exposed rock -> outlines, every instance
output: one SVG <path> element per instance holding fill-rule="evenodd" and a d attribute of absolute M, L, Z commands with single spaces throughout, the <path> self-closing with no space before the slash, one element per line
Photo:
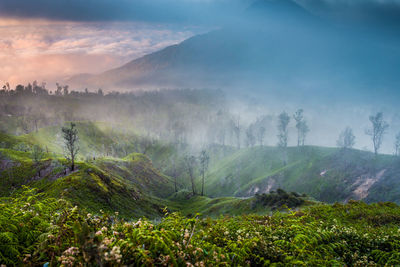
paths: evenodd
<path fill-rule="evenodd" d="M 386 171 L 386 169 L 382 170 L 376 174 L 376 176 L 371 177 L 370 174 L 363 175 L 358 178 L 352 186 L 356 186 L 356 188 L 353 192 L 353 194 L 357 200 L 365 199 L 368 195 L 369 194 L 369 190 L 375 183 L 381 179 Z"/>

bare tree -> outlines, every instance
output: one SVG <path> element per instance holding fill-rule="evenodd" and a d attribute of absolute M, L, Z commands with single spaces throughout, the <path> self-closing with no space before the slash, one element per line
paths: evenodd
<path fill-rule="evenodd" d="M 202 178 L 202 185 L 201 196 L 204 196 L 204 191 L 205 175 L 208 169 L 209 165 L 209 160 L 210 158 L 206 150 L 202 150 L 200 154 L 199 161 L 200 159 L 200 171 Z"/>
<path fill-rule="evenodd" d="M 373 115 L 370 116 L 369 119 L 372 124 L 372 128 L 366 130 L 366 134 L 370 136 L 373 142 L 374 150 L 375 155 L 377 155 L 381 146 L 383 139 L 383 137 L 387 130 L 389 126 L 389 125 L 383 118 L 383 114 L 382 112 L 378 112 L 375 116 Z"/>
<path fill-rule="evenodd" d="M 296 122 L 297 136 L 298 134 L 297 146 L 304 146 L 306 136 L 309 131 L 309 128 L 306 121 L 305 120 L 303 114 L 303 109 L 298 109 L 300 110 L 297 110 L 293 116 L 293 117 Z"/>
<path fill-rule="evenodd" d="M 38 132 L 39 126 L 38 126 L 41 120 L 42 121 L 44 117 L 45 119 L 45 116 L 39 108 L 39 111 L 38 112 L 33 114 L 32 117 L 32 118 L 34 125 L 35 131 Z"/>
<path fill-rule="evenodd" d="M 265 136 L 266 132 L 266 128 L 264 126 L 260 126 L 258 129 L 257 134 L 257 138 L 260 145 L 261 146 L 263 146 Z"/>
<path fill-rule="evenodd" d="M 300 146 L 301 141 L 300 138 L 300 129 L 302 122 L 304 118 L 303 113 L 303 109 L 298 109 L 293 116 L 294 120 L 296 121 L 296 125 L 298 137 L 297 146 Z"/>
<path fill-rule="evenodd" d="M 175 192 L 178 192 L 177 180 L 178 178 L 178 157 L 175 155 L 173 155 L 170 159 L 170 161 L 172 165 L 172 176 L 174 179 L 174 186 Z"/>
<path fill-rule="evenodd" d="M 396 136 L 395 145 L 395 154 L 396 156 L 400 156 L 400 134 L 399 132 Z"/>
<path fill-rule="evenodd" d="M 31 155 L 33 163 L 34 163 L 36 167 L 39 167 L 41 160 L 43 159 L 44 155 L 44 153 L 41 147 L 37 145 L 34 145 L 32 149 Z M 40 172 L 40 168 L 39 168 L 38 173 L 39 177 L 41 176 Z"/>
<path fill-rule="evenodd" d="M 142 137 L 138 142 L 140 149 L 140 153 L 145 154 L 152 148 L 153 144 L 153 142 L 150 137 Z"/>
<path fill-rule="evenodd" d="M 299 128 L 299 133 L 300 145 L 303 146 L 305 145 L 305 140 L 308 133 L 310 131 L 306 121 L 304 120 L 300 123 Z"/>
<path fill-rule="evenodd" d="M 249 147 L 254 147 L 256 140 L 254 132 L 254 127 L 255 126 L 251 125 L 247 128 L 246 133 L 246 145 Z"/>
<path fill-rule="evenodd" d="M 337 145 L 342 148 L 344 149 L 348 149 L 353 147 L 355 144 L 355 137 L 353 133 L 353 131 L 350 127 L 346 127 L 346 129 L 341 132 L 337 141 Z"/>
<path fill-rule="evenodd" d="M 263 146 L 266 133 L 271 121 L 271 116 L 264 115 L 259 117 L 258 117 L 255 123 L 254 124 L 257 140 L 260 146 Z"/>
<path fill-rule="evenodd" d="M 226 133 L 226 129 L 224 124 L 218 131 L 217 136 L 218 141 L 225 149 L 225 143 Z"/>
<path fill-rule="evenodd" d="M 287 163 L 287 155 L 288 135 L 288 126 L 290 121 L 290 117 L 289 116 L 286 112 L 283 112 L 279 115 L 278 120 L 279 118 L 278 125 L 278 133 L 279 131 L 278 137 L 279 141 L 278 146 L 282 149 L 283 155 L 283 162 L 285 166 Z"/>
<path fill-rule="evenodd" d="M 62 127 L 62 131 L 64 140 L 65 147 L 67 151 L 66 152 L 66 159 L 70 161 L 71 165 L 70 170 L 74 172 L 75 166 L 75 159 L 77 155 L 79 150 L 78 141 L 78 132 L 74 123 L 70 123 L 70 127 Z"/>
<path fill-rule="evenodd" d="M 28 120 L 27 116 L 23 115 L 22 118 L 18 119 L 20 120 L 18 121 L 20 126 L 25 134 L 29 133 L 30 131 L 29 118 Z"/>
<path fill-rule="evenodd" d="M 231 122 L 231 126 L 235 137 L 236 138 L 237 148 L 240 149 L 241 145 L 240 138 L 241 128 L 240 121 L 240 117 L 236 117 L 238 118 L 232 120 Z"/>
<path fill-rule="evenodd" d="M 289 116 L 286 112 L 283 112 L 279 115 L 278 120 L 279 118 L 278 125 L 278 129 L 279 135 L 278 133 L 279 144 L 278 142 L 279 147 L 286 148 L 288 143 L 288 125 L 290 121 L 290 117 Z"/>
<path fill-rule="evenodd" d="M 189 175 L 190 181 L 191 181 L 192 191 L 193 195 L 197 194 L 196 193 L 195 187 L 195 183 L 194 178 L 195 180 L 194 174 L 195 176 L 195 170 L 197 162 L 196 161 L 196 157 L 194 156 L 185 156 L 184 160 L 185 162 L 186 168 Z"/>

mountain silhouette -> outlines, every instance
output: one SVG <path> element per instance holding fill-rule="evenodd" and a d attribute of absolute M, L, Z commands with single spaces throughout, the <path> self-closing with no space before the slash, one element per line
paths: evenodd
<path fill-rule="evenodd" d="M 179 44 L 170 46 L 132 61 L 122 66 L 97 75 L 82 75 L 73 77 L 68 81 L 71 85 L 82 88 L 102 88 L 106 90 L 121 89 L 130 90 L 159 88 L 196 87 L 242 87 L 265 88 L 271 85 L 281 88 L 281 91 L 292 90 L 302 84 L 312 84 L 317 93 L 321 89 L 340 95 L 339 87 L 346 91 L 347 96 L 350 87 L 356 91 L 375 86 L 397 87 L 400 62 L 399 48 L 393 47 L 389 50 L 379 41 L 347 31 L 342 31 L 321 18 L 315 16 L 293 1 L 289 0 L 260 0 L 251 5 L 241 17 L 221 29 L 187 39 Z"/>

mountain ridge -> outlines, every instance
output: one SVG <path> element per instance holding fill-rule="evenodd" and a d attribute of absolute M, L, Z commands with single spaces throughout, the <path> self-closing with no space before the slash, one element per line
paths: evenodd
<path fill-rule="evenodd" d="M 347 95 L 353 96 L 355 101 L 360 95 L 377 94 L 375 88 L 380 87 L 393 92 L 400 84 L 397 78 L 400 67 L 400 50 L 392 43 L 390 50 L 384 40 L 377 40 L 367 34 L 360 34 L 347 29 L 338 28 L 322 18 L 315 16 L 293 1 L 287 0 L 283 3 L 276 0 L 260 0 L 253 5 L 245 15 L 232 24 L 204 34 L 194 36 L 182 42 L 133 60 L 120 67 L 96 75 L 86 76 L 75 76 L 68 80 L 69 84 L 80 89 L 88 88 L 95 89 L 101 88 L 106 91 L 118 90 L 129 91 L 166 88 L 217 88 L 241 92 L 243 87 L 251 88 L 249 92 L 259 94 L 273 94 L 271 87 L 276 87 L 280 93 L 292 95 L 294 87 L 301 94 L 324 94 L 342 98 Z"/>

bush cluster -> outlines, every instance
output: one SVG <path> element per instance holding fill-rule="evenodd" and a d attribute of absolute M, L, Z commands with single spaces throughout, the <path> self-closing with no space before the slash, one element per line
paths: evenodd
<path fill-rule="evenodd" d="M 280 208 L 284 206 L 285 207 L 293 208 L 298 207 L 304 204 L 305 203 L 304 198 L 303 198 L 298 194 L 294 192 L 289 193 L 281 189 L 277 189 L 277 191 L 271 191 L 270 193 L 266 194 L 256 194 L 255 196 L 254 205 L 256 205 L 260 204 L 263 206 L 273 207 L 271 208 L 274 209 Z"/>

